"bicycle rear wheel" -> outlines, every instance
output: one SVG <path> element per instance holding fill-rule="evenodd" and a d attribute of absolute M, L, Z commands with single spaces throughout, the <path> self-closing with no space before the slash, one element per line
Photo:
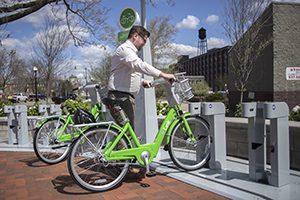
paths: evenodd
<path fill-rule="evenodd" d="M 57 136 L 61 134 L 64 134 L 62 129 L 65 123 L 64 121 L 58 118 L 51 118 L 35 131 L 33 142 L 34 151 L 38 158 L 42 161 L 48 164 L 55 164 L 60 162 L 66 159 L 70 146 L 70 142 L 66 143 L 67 142 L 59 142 L 59 140 L 57 140 Z"/>
<path fill-rule="evenodd" d="M 190 127 L 192 133 L 197 141 L 193 141 L 185 132 L 185 126 L 182 120 L 177 123 L 172 131 L 169 146 L 169 154 L 171 158 L 175 165 L 185 170 L 195 170 L 200 168 L 204 166 L 208 161 L 210 157 L 210 153 L 211 139 L 209 135 L 209 131 L 208 124 L 202 119 L 198 117 L 192 116 L 186 119 Z"/>
<path fill-rule="evenodd" d="M 103 156 L 101 152 L 105 147 L 109 146 L 114 139 L 118 136 L 118 132 L 112 129 L 108 130 L 105 128 L 97 128 L 99 129 L 94 129 L 82 134 L 73 144 L 68 161 L 68 168 L 69 172 L 77 184 L 83 188 L 92 191 L 99 192 L 108 190 L 117 186 L 123 179 L 127 173 L 130 160 L 114 161 L 106 161 Z M 128 147 L 126 140 L 122 138 L 116 146 L 115 150 L 127 149 Z"/>

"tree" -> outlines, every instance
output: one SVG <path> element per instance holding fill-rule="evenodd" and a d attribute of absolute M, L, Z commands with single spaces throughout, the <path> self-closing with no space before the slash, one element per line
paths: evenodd
<path fill-rule="evenodd" d="M 160 59 L 165 59 L 173 57 L 175 53 L 173 48 L 171 44 L 172 40 L 172 38 L 176 33 L 177 31 L 175 27 L 171 24 L 170 19 L 169 17 L 157 17 L 150 21 L 149 26 L 148 28 L 151 34 L 150 37 L 151 44 L 152 64 L 155 66 L 159 66 L 159 63 L 161 63 Z"/>
<path fill-rule="evenodd" d="M 229 57 L 229 63 L 232 68 L 235 75 L 235 86 L 240 92 L 240 102 L 243 102 L 243 93 L 246 91 L 249 78 L 255 66 L 255 60 L 259 57 L 261 53 L 270 43 L 272 39 L 270 36 L 268 40 L 262 40 L 261 33 L 262 28 L 268 25 L 266 23 L 268 19 L 258 18 L 266 7 L 270 2 L 269 0 L 228 0 L 225 10 L 225 14 L 223 26 L 225 33 L 231 42 L 235 46 L 231 49 L 233 57 Z"/>
<path fill-rule="evenodd" d="M 22 81 L 22 86 L 26 86 L 22 80 L 26 79 L 25 78 L 23 71 L 24 73 L 24 65 L 25 67 L 24 61 L 21 60 L 18 56 L 15 50 L 10 50 L 9 52 L 6 48 L 0 47 L 0 86 L 4 93 L 8 85 L 13 83 L 14 79 L 16 79 L 17 76 L 18 78 L 18 74 L 23 74 L 23 76 L 21 80 L 20 78 L 20 82 Z M 19 89 L 21 88 L 16 88 Z"/>
<path fill-rule="evenodd" d="M 65 23 L 67 24 L 69 33 L 70 33 L 74 41 L 75 46 L 79 45 L 83 45 L 89 43 L 94 43 L 94 40 L 101 38 L 102 33 L 105 33 L 107 27 L 105 23 L 107 11 L 109 10 L 102 5 L 101 6 L 102 0 L 90 0 L 86 1 L 74 0 L 5 0 L 0 2 L 0 25 L 15 21 L 33 13 L 48 5 L 52 6 L 54 12 L 57 12 L 57 8 L 64 12 Z M 93 39 L 88 40 L 86 36 L 88 34 L 94 35 Z"/>
<path fill-rule="evenodd" d="M 45 26 L 43 32 L 38 36 L 37 40 L 37 44 L 34 49 L 35 55 L 34 61 L 39 69 L 39 73 L 43 75 L 47 96 L 48 98 L 50 95 L 52 84 L 54 80 L 59 74 L 62 68 L 66 64 L 65 60 L 67 60 L 66 58 L 65 51 L 69 45 L 70 37 L 65 28 L 56 24 L 56 22 L 48 18 L 47 18 L 45 22 Z"/>
<path fill-rule="evenodd" d="M 98 82 L 103 86 L 107 86 L 110 74 L 111 66 L 111 56 L 112 55 L 108 54 L 102 59 L 102 61 L 96 64 L 98 66 L 92 66 L 92 69 L 93 73 L 91 74 L 92 78 L 93 79 Z"/>

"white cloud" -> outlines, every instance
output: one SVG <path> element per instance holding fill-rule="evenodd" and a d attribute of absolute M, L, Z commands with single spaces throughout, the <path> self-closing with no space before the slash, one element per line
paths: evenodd
<path fill-rule="evenodd" d="M 112 49 L 111 48 L 107 46 L 97 45 L 88 45 L 90 46 L 78 47 L 73 49 L 73 51 L 76 51 L 77 56 L 73 59 L 72 60 L 72 66 L 76 66 L 76 72 L 74 73 L 78 74 L 77 77 L 80 73 L 84 73 L 84 69 L 87 68 L 90 70 L 90 66 L 94 66 L 98 63 L 101 62 L 104 57 L 108 54 L 112 53 Z"/>
<path fill-rule="evenodd" d="M 26 60 L 30 59 L 32 55 L 33 44 L 32 39 L 20 39 L 12 38 L 8 38 L 3 40 L 2 41 L 2 45 L 8 49 L 11 50 L 16 50 L 17 54 L 22 58 Z"/>
<path fill-rule="evenodd" d="M 193 57 L 196 56 L 197 52 L 197 48 L 188 45 L 172 43 L 171 46 L 174 52 L 171 56 L 169 53 L 169 52 L 164 54 L 163 52 L 166 52 L 170 50 L 168 49 L 161 49 L 162 55 L 166 55 L 167 56 L 162 56 L 156 61 L 158 65 L 155 67 L 168 67 L 168 66 L 177 62 L 177 57 L 181 55 L 189 55 L 189 57 Z"/>
<path fill-rule="evenodd" d="M 189 15 L 180 22 L 176 24 L 176 28 L 182 29 L 186 28 L 184 29 L 193 29 L 197 28 L 198 25 L 200 21 L 197 17 L 190 15 Z"/>
<path fill-rule="evenodd" d="M 107 46 L 97 45 L 88 45 L 90 46 L 79 47 L 79 51 L 81 59 L 82 60 L 85 62 L 89 62 L 93 61 L 94 62 L 98 62 L 102 60 L 107 54 L 112 53 L 112 49 L 111 48 Z"/>
<path fill-rule="evenodd" d="M 209 24 L 215 23 L 219 21 L 219 16 L 215 15 L 210 15 L 206 18 L 205 22 Z"/>
<path fill-rule="evenodd" d="M 230 44 L 224 40 L 225 39 L 219 38 L 211 37 L 207 39 L 208 49 L 216 48 L 220 48 L 225 46 Z"/>
<path fill-rule="evenodd" d="M 175 47 L 176 56 L 183 55 L 190 55 L 188 56 L 193 57 L 197 55 L 197 48 L 189 45 L 179 44 L 173 43 L 172 45 L 174 49 Z"/>

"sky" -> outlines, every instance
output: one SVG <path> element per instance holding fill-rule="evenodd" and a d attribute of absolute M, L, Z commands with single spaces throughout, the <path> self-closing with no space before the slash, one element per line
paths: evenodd
<path fill-rule="evenodd" d="M 197 52 L 198 36 L 198 30 L 202 27 L 206 28 L 208 49 L 230 45 L 229 41 L 226 37 L 222 25 L 224 14 L 225 0 L 175 0 L 175 5 L 171 6 L 167 4 L 165 0 L 155 0 L 157 6 L 153 7 L 151 4 L 147 3 L 146 8 L 146 17 L 148 21 L 156 17 L 162 17 L 166 16 L 170 17 L 172 25 L 176 27 L 178 31 L 173 39 L 172 44 L 176 49 L 178 55 L 186 55 L 195 56 Z M 7 47 L 17 49 L 18 54 L 25 59 L 31 54 L 33 41 L 34 41 L 42 26 L 42 18 L 45 12 L 51 12 L 48 6 L 24 18 L 8 24 L 3 28 L 10 34 L 9 38 L 2 40 L 2 44 Z M 83 47 L 75 47 L 71 45 L 68 50 L 68 54 L 72 59 L 72 66 L 76 66 L 76 70 L 72 67 L 67 75 L 73 74 L 83 77 L 85 68 L 89 67 L 90 63 L 100 61 L 106 52 L 112 52 L 115 47 L 107 46 L 106 51 L 98 45 L 91 45 Z M 107 23 L 114 26 L 120 31 L 122 30 L 118 25 L 119 16 L 123 9 L 129 7 L 134 9 L 140 14 L 140 0 L 103 0 L 103 5 L 110 9 L 107 15 Z M 176 58 L 168 64 L 174 63 Z M 299 2 L 300 0 L 288 0 Z"/>

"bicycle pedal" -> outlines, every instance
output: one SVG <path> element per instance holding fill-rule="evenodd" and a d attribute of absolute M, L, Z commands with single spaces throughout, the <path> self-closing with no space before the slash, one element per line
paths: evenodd
<path fill-rule="evenodd" d="M 148 177 L 152 177 L 156 176 L 156 172 L 154 171 L 150 171 L 148 172 L 147 172 L 144 174 Z"/>

